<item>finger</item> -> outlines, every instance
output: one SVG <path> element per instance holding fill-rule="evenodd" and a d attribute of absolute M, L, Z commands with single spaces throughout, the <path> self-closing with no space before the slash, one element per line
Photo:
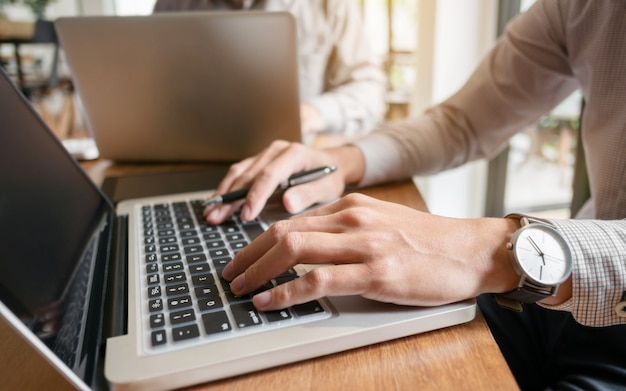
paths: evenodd
<path fill-rule="evenodd" d="M 320 217 L 312 217 L 308 219 L 292 219 L 280 221 L 273 224 L 270 228 L 241 250 L 232 261 L 228 263 L 222 272 L 222 276 L 230 282 L 256 262 L 260 262 L 263 257 L 287 235 L 292 234 L 291 242 L 297 243 L 297 236 L 299 232 L 304 233 L 311 231 L 311 233 L 325 229 L 329 232 L 336 232 L 340 225 L 334 222 L 330 222 Z M 279 261 L 271 261 L 267 268 L 268 275 L 272 274 L 277 275 L 285 271 L 294 264 L 282 262 L 287 258 L 278 255 Z M 327 243 L 327 248 L 331 245 L 331 243 Z M 289 246 L 292 244 L 288 243 L 284 246 Z M 318 235 L 323 235 L 320 231 Z"/>
<path fill-rule="evenodd" d="M 369 272 L 364 265 L 356 264 L 338 265 L 317 268 L 310 271 L 299 278 L 253 296 L 253 302 L 256 308 L 263 311 L 283 309 L 294 305 L 308 302 L 326 296 L 364 295 L 369 285 Z"/>
<path fill-rule="evenodd" d="M 344 184 L 342 178 L 332 173 L 329 175 L 319 180 L 293 187 L 286 190 L 283 195 L 283 204 L 288 212 L 294 214 L 299 213 L 316 204 L 327 203 L 338 199 L 344 190 Z"/>
<path fill-rule="evenodd" d="M 317 207 L 295 216 L 291 217 L 290 220 L 305 219 L 314 216 L 324 216 L 336 214 L 335 218 L 341 220 L 343 225 L 353 226 L 359 224 L 359 220 L 353 221 L 356 217 L 371 213 L 373 208 L 373 210 L 379 210 L 383 204 L 388 204 L 387 202 L 378 200 L 362 194 L 357 193 L 353 193 L 342 197 L 333 202 Z M 326 224 L 325 227 L 332 227 L 332 223 L 337 225 L 338 221 L 329 221 L 329 224 Z M 320 202 L 325 202 L 323 198 L 320 198 Z M 329 201 L 334 200 L 329 197 Z M 293 191 L 298 187 L 294 187 Z"/>
<path fill-rule="evenodd" d="M 307 148 L 300 144 L 292 143 L 274 155 L 272 160 L 264 163 L 262 168 L 257 172 L 242 208 L 241 218 L 245 220 L 251 220 L 258 216 L 267 202 L 281 182 L 293 174 L 311 168 L 302 157 L 307 155 Z"/>
<path fill-rule="evenodd" d="M 237 163 L 231 165 L 228 170 L 226 174 L 216 189 L 216 195 L 223 194 L 233 189 L 235 183 L 245 172 L 249 171 L 250 167 L 254 164 L 256 157 L 253 156 L 245 159 Z"/>
<path fill-rule="evenodd" d="M 230 281 L 242 273 L 256 262 L 262 264 L 261 268 L 266 268 L 267 274 L 277 275 L 283 272 L 295 264 L 296 260 L 287 261 L 288 257 L 276 253 L 276 258 L 266 257 L 267 253 L 282 241 L 285 248 L 280 250 L 287 253 L 298 251 L 297 247 L 300 234 L 308 233 L 308 244 L 314 243 L 314 247 L 307 250 L 313 254 L 306 259 L 313 262 L 316 257 L 321 258 L 321 262 L 341 262 L 340 255 L 348 248 L 354 251 L 363 249 L 362 243 L 351 243 L 356 234 L 339 236 L 331 234 L 344 232 L 360 225 L 364 215 L 368 211 L 355 207 L 362 203 L 371 203 L 372 198 L 361 196 L 345 197 L 339 201 L 298 216 L 274 223 L 270 228 L 242 250 L 226 267 L 223 272 L 223 277 Z M 304 262 L 304 254 L 297 254 L 297 261 Z M 264 262 L 273 262 L 264 267 Z M 321 252 L 322 255 L 316 255 L 316 251 Z M 324 242 L 324 247 L 318 244 Z M 276 269 L 276 265 L 281 265 Z M 288 235 L 292 236 L 286 239 Z"/>
<path fill-rule="evenodd" d="M 249 185 L 257 176 L 258 171 L 263 167 L 285 148 L 289 146 L 290 142 L 279 140 L 278 139 L 260 153 L 252 157 L 243 160 L 230 166 L 229 170 L 218 186 L 214 194 L 215 195 L 223 194 Z M 213 224 L 219 224 L 234 213 L 243 203 L 243 201 L 233 203 L 210 205 L 203 210 L 203 214 L 207 222 Z"/>
<path fill-rule="evenodd" d="M 206 207 L 203 212 L 203 216 L 208 223 L 216 225 L 222 223 L 236 211 L 241 205 L 243 201 L 234 202 L 216 205 L 210 205 Z"/>
<path fill-rule="evenodd" d="M 365 237 L 347 234 L 337 235 L 332 233 L 310 232 L 289 232 L 264 253 L 255 261 L 256 257 L 250 257 L 251 252 L 232 260 L 233 266 L 227 273 L 239 274 L 232 280 L 231 287 L 232 292 L 239 295 L 247 294 L 259 288 L 273 278 L 300 263 L 311 264 L 325 264 L 329 263 L 340 264 L 361 262 L 369 255 L 364 253 L 364 248 L 358 244 Z M 319 246 L 322 242 L 325 246 Z"/>

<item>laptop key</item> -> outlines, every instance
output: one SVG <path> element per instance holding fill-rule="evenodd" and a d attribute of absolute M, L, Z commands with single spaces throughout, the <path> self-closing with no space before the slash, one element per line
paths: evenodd
<path fill-rule="evenodd" d="M 155 314 L 150 315 L 150 324 L 151 328 L 156 328 L 164 326 L 165 322 L 165 318 L 163 313 L 159 313 Z"/>
<path fill-rule="evenodd" d="M 164 344 L 167 342 L 167 339 L 165 330 L 156 330 L 158 331 L 153 331 L 151 334 L 151 338 L 152 346 L 156 346 Z"/>
<path fill-rule="evenodd" d="M 301 304 L 296 305 L 292 307 L 293 311 L 299 316 L 305 316 L 320 313 L 325 311 L 324 309 L 318 301 L 314 300 L 309 302 Z"/>
<path fill-rule="evenodd" d="M 147 276 L 147 285 L 150 286 L 156 284 L 158 284 L 160 281 L 160 276 L 157 274 L 152 274 Z"/>
<path fill-rule="evenodd" d="M 187 254 L 200 253 L 204 251 L 201 245 L 192 245 L 192 246 L 188 246 L 184 247 L 184 251 L 186 255 Z"/>
<path fill-rule="evenodd" d="M 269 322 L 277 322 L 279 321 L 291 319 L 292 317 L 288 309 L 282 309 L 284 310 L 269 311 L 264 313 L 266 317 Z"/>
<path fill-rule="evenodd" d="M 175 263 L 170 263 L 163 265 L 163 272 L 165 273 L 178 272 L 184 270 L 184 267 L 182 262 L 173 262 Z"/>
<path fill-rule="evenodd" d="M 233 259 L 229 257 L 225 257 L 223 258 L 219 258 L 213 259 L 213 263 L 215 267 L 218 271 L 220 271 Z"/>
<path fill-rule="evenodd" d="M 194 286 L 195 287 L 199 287 L 214 284 L 215 282 L 214 278 L 212 274 L 207 273 L 205 274 L 201 274 L 193 275 L 192 278 L 192 282 Z"/>
<path fill-rule="evenodd" d="M 232 330 L 232 328 L 227 316 L 227 314 L 223 311 L 217 311 L 215 312 L 206 313 L 202 315 L 202 319 L 204 326 L 206 334 L 213 334 L 220 333 Z"/>
<path fill-rule="evenodd" d="M 212 284 L 213 285 L 202 286 L 204 287 L 199 287 L 194 289 L 196 297 L 196 298 L 200 299 L 204 299 L 213 298 L 219 297 L 219 292 L 216 285 Z"/>
<path fill-rule="evenodd" d="M 257 237 L 262 233 L 264 232 L 264 230 L 262 226 L 258 223 L 252 223 L 250 224 L 244 224 L 243 227 L 244 230 L 250 239 L 250 240 L 254 240 Z"/>
<path fill-rule="evenodd" d="M 149 298 L 153 298 L 160 297 L 161 295 L 161 286 L 159 285 L 154 285 L 156 286 L 149 287 L 148 290 L 148 296 Z"/>
<path fill-rule="evenodd" d="M 182 308 L 191 306 L 192 304 L 191 297 L 188 295 L 177 298 L 168 299 L 168 307 L 170 310 Z"/>
<path fill-rule="evenodd" d="M 193 309 L 186 309 L 184 310 L 170 313 L 170 321 L 173 325 L 190 322 L 195 320 L 196 318 Z"/>
<path fill-rule="evenodd" d="M 198 274 L 210 272 L 210 265 L 206 262 L 202 262 L 204 263 L 200 263 L 194 264 L 189 266 L 190 273 L 193 274 Z"/>
<path fill-rule="evenodd" d="M 169 297 L 187 293 L 189 292 L 188 284 L 186 283 L 180 283 L 182 284 L 170 285 L 166 286 L 165 291 L 167 296 Z"/>
<path fill-rule="evenodd" d="M 166 262 L 180 261 L 182 258 L 181 254 L 177 252 L 176 253 L 166 254 L 162 255 L 161 260 L 161 261 L 165 263 Z"/>
<path fill-rule="evenodd" d="M 223 308 L 223 304 L 222 300 L 218 297 L 209 297 L 211 298 L 202 299 L 198 300 L 198 304 L 200 311 L 208 311 Z"/>
<path fill-rule="evenodd" d="M 184 272 L 179 272 L 177 273 L 165 274 L 164 277 L 164 282 L 167 284 L 178 283 L 186 281 L 186 276 Z"/>
<path fill-rule="evenodd" d="M 198 326 L 195 324 L 174 328 L 172 331 L 173 340 L 176 342 L 190 339 L 199 337 L 200 335 Z"/>
<path fill-rule="evenodd" d="M 161 311 L 163 308 L 163 304 L 162 299 L 158 298 L 160 299 L 154 299 L 149 301 L 149 311 L 152 312 Z"/>
<path fill-rule="evenodd" d="M 200 254 L 195 254 L 189 255 L 186 257 L 187 261 L 189 264 L 199 262 L 203 262 L 207 261 L 207 257 L 205 254 L 199 253 Z"/>
<path fill-rule="evenodd" d="M 258 312 L 251 302 L 245 302 L 243 303 L 235 304 L 230 307 L 234 317 L 236 323 L 239 328 L 244 328 L 263 324 Z"/>

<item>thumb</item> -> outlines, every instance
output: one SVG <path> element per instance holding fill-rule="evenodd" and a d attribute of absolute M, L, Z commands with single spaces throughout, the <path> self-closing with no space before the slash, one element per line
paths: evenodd
<path fill-rule="evenodd" d="M 344 185 L 331 176 L 314 182 L 291 187 L 285 191 L 282 198 L 284 207 L 289 213 L 294 214 L 301 212 L 317 203 L 325 203 L 336 200 L 340 196 L 343 191 Z"/>

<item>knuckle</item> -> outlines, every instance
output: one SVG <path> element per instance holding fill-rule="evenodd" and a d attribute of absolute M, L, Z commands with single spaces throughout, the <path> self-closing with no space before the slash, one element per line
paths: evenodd
<path fill-rule="evenodd" d="M 270 182 L 270 181 L 274 180 L 275 176 L 276 176 L 275 172 L 276 171 L 270 168 L 266 167 L 260 171 L 256 176 L 256 178 L 259 182 L 264 183 Z"/>
<path fill-rule="evenodd" d="M 227 175 L 232 175 L 239 176 L 245 173 L 245 168 L 248 166 L 247 161 L 248 160 L 244 160 L 233 164 L 229 167 Z"/>
<path fill-rule="evenodd" d="M 294 304 L 298 304 L 302 302 L 306 301 L 306 299 L 300 299 L 297 293 L 298 291 L 296 281 L 291 281 L 291 282 L 280 285 L 272 289 L 272 303 L 274 307 L 281 308 L 285 308 Z"/>
<path fill-rule="evenodd" d="M 345 196 L 342 199 L 346 207 L 356 207 L 360 205 L 366 204 L 366 201 L 370 199 L 365 195 L 358 193 L 350 193 Z"/>
<path fill-rule="evenodd" d="M 322 292 L 331 284 L 332 279 L 331 275 L 326 268 L 317 268 L 306 273 L 302 278 L 309 288 L 311 294 L 315 293 Z"/>
<path fill-rule="evenodd" d="M 283 236 L 282 243 L 282 247 L 284 252 L 290 259 L 298 256 L 299 252 L 302 247 L 304 239 L 301 233 L 295 232 L 288 232 Z"/>
<path fill-rule="evenodd" d="M 277 241 L 281 240 L 289 231 L 290 224 L 289 220 L 280 220 L 275 222 L 268 228 L 267 232 Z"/>
<path fill-rule="evenodd" d="M 289 146 L 290 144 L 291 143 L 285 140 L 279 139 L 280 140 L 276 140 L 272 141 L 269 147 L 269 150 L 274 151 L 279 151 L 283 150 Z"/>
<path fill-rule="evenodd" d="M 372 215 L 372 210 L 368 208 L 360 207 L 353 207 L 344 209 L 340 212 L 344 223 L 345 224 L 350 227 L 369 226 L 367 225 L 371 224 L 374 218 Z"/>

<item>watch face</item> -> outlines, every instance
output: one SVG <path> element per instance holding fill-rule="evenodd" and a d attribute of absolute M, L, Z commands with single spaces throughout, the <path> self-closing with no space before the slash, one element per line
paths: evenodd
<path fill-rule="evenodd" d="M 564 240 L 558 232 L 549 226 L 541 224 L 530 224 L 517 232 L 514 241 L 514 250 L 519 265 L 527 276 L 533 281 L 538 284 L 551 286 L 562 283 L 570 274 L 572 265 L 571 255 L 569 248 Z"/>

